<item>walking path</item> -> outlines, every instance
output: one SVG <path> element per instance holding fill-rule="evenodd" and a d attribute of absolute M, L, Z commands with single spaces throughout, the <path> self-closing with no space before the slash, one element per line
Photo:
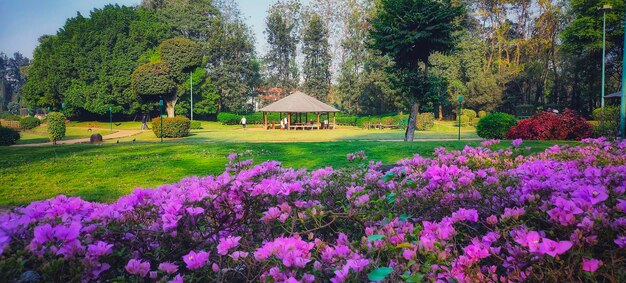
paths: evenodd
<path fill-rule="evenodd" d="M 103 140 L 117 139 L 122 138 L 128 137 L 140 134 L 143 131 L 139 130 L 128 130 L 116 129 L 116 132 L 111 134 L 105 135 L 103 136 Z M 87 137 L 88 138 L 84 138 L 65 140 L 57 141 L 57 144 L 68 144 L 89 143 L 91 138 Z M 52 145 L 52 142 L 46 142 L 44 143 L 38 143 L 24 144 L 12 145 L 15 147 L 28 147 L 39 146 Z"/>

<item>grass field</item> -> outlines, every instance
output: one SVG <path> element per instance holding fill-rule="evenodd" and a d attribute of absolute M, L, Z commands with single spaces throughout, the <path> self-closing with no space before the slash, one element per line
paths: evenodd
<path fill-rule="evenodd" d="M 163 184 L 175 182 L 186 176 L 217 174 L 223 172 L 228 154 L 235 152 L 245 152 L 258 163 L 268 160 L 278 160 L 288 167 L 313 169 L 328 166 L 339 168 L 347 165 L 346 154 L 364 149 L 370 160 L 381 161 L 386 164 L 394 163 L 399 159 L 409 157 L 416 153 L 430 156 L 435 148 L 440 147 L 462 149 L 466 144 L 477 145 L 480 141 L 443 142 L 437 141 L 406 143 L 398 142 L 357 141 L 280 143 L 261 143 L 197 142 L 175 140 L 164 143 L 133 143 L 129 142 L 111 143 L 99 146 L 84 144 L 78 145 L 45 146 L 28 148 L 12 147 L 0 147 L 0 206 L 22 205 L 35 200 L 45 199 L 61 194 L 72 196 L 79 196 L 91 201 L 112 201 L 136 187 L 155 187 Z M 535 151 L 542 150 L 560 142 L 525 142 L 525 145 L 532 146 Z M 500 146 L 511 145 L 508 141 Z"/>
<path fill-rule="evenodd" d="M 20 132 L 20 140 L 18 140 L 17 144 L 21 144 L 42 143 L 49 142 L 46 124 L 33 129 L 28 131 L 24 131 Z M 93 133 L 99 133 L 103 135 L 114 133 L 115 129 L 112 133 L 110 130 L 100 129 L 95 129 L 91 131 L 88 131 L 88 128 L 81 128 L 71 127 L 68 125 L 66 129 L 66 134 L 63 140 L 67 140 L 74 139 L 90 137 Z"/>

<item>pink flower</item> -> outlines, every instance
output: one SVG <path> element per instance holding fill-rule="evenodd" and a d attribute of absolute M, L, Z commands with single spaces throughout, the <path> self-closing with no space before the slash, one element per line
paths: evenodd
<path fill-rule="evenodd" d="M 229 256 L 234 260 L 236 261 L 240 258 L 244 258 L 248 256 L 249 254 L 248 252 L 236 251 Z"/>
<path fill-rule="evenodd" d="M 192 270 L 199 269 L 205 266 L 208 260 L 209 255 L 206 251 L 201 251 L 197 253 L 194 251 L 190 251 L 187 255 L 183 256 L 183 260 L 186 264 L 188 269 Z"/>
<path fill-rule="evenodd" d="M 493 215 L 492 215 L 488 217 L 487 216 L 486 222 L 487 220 L 487 223 L 491 225 L 495 225 L 498 221 L 498 220 L 497 216 Z"/>
<path fill-rule="evenodd" d="M 125 267 L 126 271 L 130 273 L 130 274 L 139 275 L 142 277 L 146 276 L 150 270 L 150 263 L 146 261 L 143 261 L 135 259 L 130 259 Z"/>
<path fill-rule="evenodd" d="M 585 271 L 590 272 L 594 272 L 602 265 L 602 261 L 595 259 L 592 258 L 590 259 L 583 258 L 583 262 L 582 269 Z"/>
<path fill-rule="evenodd" d="M 218 254 L 223 255 L 224 255 L 228 254 L 229 250 L 239 245 L 239 240 L 240 242 L 241 237 L 231 237 L 233 236 L 226 238 L 221 238 L 219 243 L 217 247 Z"/>
<path fill-rule="evenodd" d="M 547 238 L 543 238 L 541 243 L 539 247 L 539 252 L 542 254 L 547 254 L 553 257 L 557 255 L 565 253 L 568 250 L 572 247 L 572 242 L 568 241 L 558 241 L 560 242 L 553 241 Z"/>
<path fill-rule="evenodd" d="M 174 273 L 178 271 L 178 266 L 175 264 L 168 262 L 162 262 L 164 263 L 160 263 L 158 269 L 168 274 L 170 274 Z"/>
<path fill-rule="evenodd" d="M 199 207 L 190 207 L 185 210 L 192 216 L 198 215 L 204 213 L 205 210 L 203 208 Z"/>
<path fill-rule="evenodd" d="M 169 283 L 183 283 L 184 281 L 183 282 L 183 277 L 179 274 L 177 274 L 173 280 L 169 281 Z"/>
<path fill-rule="evenodd" d="M 95 245 L 93 244 L 88 245 L 87 249 L 88 253 L 89 256 L 97 258 L 101 256 L 111 254 L 113 245 L 102 241 L 97 241 Z"/>

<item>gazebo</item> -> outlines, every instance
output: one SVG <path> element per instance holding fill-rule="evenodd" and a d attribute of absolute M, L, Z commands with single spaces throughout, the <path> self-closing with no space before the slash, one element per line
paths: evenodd
<path fill-rule="evenodd" d="M 336 114 L 339 110 L 299 91 L 296 91 L 288 96 L 269 105 L 259 110 L 263 113 L 264 128 L 268 130 L 267 115 L 269 113 L 280 113 L 282 121 L 282 113 L 286 114 L 287 122 L 284 126 L 287 129 L 293 130 L 302 129 L 315 129 L 330 128 L 330 113 L 333 113 L 333 119 L 332 128 L 336 128 Z M 308 116 L 309 113 L 316 115 L 316 123 L 309 121 Z M 320 117 L 326 113 L 326 123 L 321 123 Z"/>

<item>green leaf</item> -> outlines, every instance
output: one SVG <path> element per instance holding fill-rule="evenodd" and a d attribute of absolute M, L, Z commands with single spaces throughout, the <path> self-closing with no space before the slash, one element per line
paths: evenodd
<path fill-rule="evenodd" d="M 374 281 L 380 281 L 384 279 L 390 274 L 393 272 L 393 268 L 389 267 L 381 267 L 379 268 L 374 270 L 368 274 L 368 279 Z"/>
<path fill-rule="evenodd" d="M 386 198 L 387 198 L 387 202 L 390 204 L 393 204 L 395 202 L 395 198 L 397 195 L 397 194 L 393 192 L 389 194 L 388 194 Z"/>
<path fill-rule="evenodd" d="M 395 173 L 391 172 L 388 172 L 380 179 L 384 182 L 388 182 L 394 178 L 395 177 Z"/>
<path fill-rule="evenodd" d="M 412 215 L 402 214 L 402 216 L 401 214 L 399 218 L 400 220 L 401 221 L 406 222 L 411 216 L 412 218 Z"/>
<path fill-rule="evenodd" d="M 405 181 L 405 182 L 408 187 L 415 188 L 416 186 L 415 182 L 413 180 L 409 179 Z"/>
<path fill-rule="evenodd" d="M 423 281 L 423 274 L 419 273 L 414 273 L 406 279 L 406 282 L 409 283 L 419 283 Z"/>
<path fill-rule="evenodd" d="M 367 238 L 368 241 L 373 241 L 380 240 L 385 238 L 385 236 L 383 235 L 375 234 L 377 235 L 372 235 Z"/>

